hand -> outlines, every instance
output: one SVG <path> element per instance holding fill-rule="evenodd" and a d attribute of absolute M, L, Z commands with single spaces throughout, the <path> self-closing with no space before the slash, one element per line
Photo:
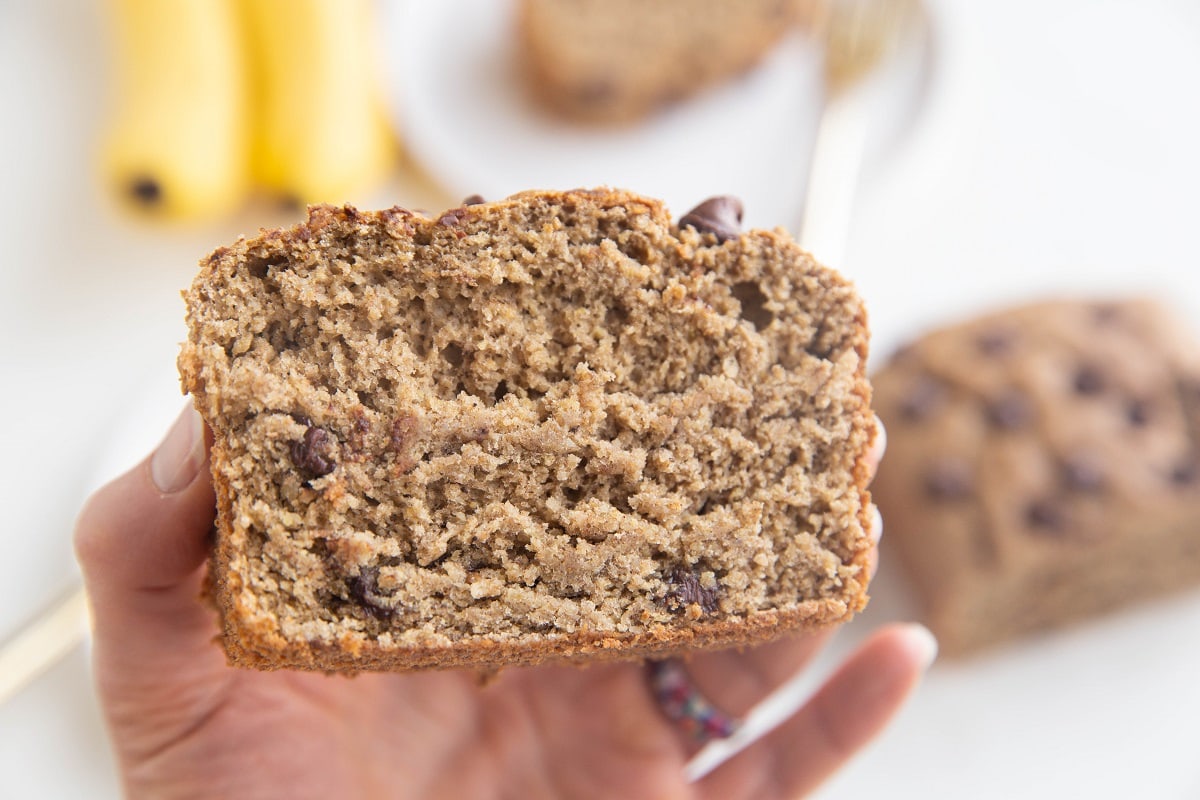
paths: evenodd
<path fill-rule="evenodd" d="M 214 494 L 208 475 L 206 430 L 189 407 L 153 455 L 90 499 L 77 525 L 76 544 L 93 608 L 95 674 L 128 797 L 339 798 L 783 798 L 801 795 L 817 786 L 882 729 L 918 681 L 933 655 L 932 638 L 919 626 L 892 626 L 874 634 L 806 705 L 782 726 L 693 785 L 685 782 L 682 768 L 697 748 L 659 711 L 641 664 L 508 669 L 486 687 L 472 673 L 365 674 L 355 678 L 285 671 L 259 672 L 230 668 L 216 642 L 215 616 L 199 599 L 214 519 Z M 756 648 L 696 655 L 686 662 L 696 684 L 727 713 L 741 715 L 804 665 L 826 641 L 828 633 L 789 638 Z"/>

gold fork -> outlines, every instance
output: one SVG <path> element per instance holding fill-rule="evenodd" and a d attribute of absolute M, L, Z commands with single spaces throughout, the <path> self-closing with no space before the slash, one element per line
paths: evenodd
<path fill-rule="evenodd" d="M 0 705 L 76 647 L 85 636 L 89 624 L 87 599 L 83 587 L 76 587 L 57 600 L 34 621 L 0 646 Z"/>
<path fill-rule="evenodd" d="M 837 267 L 842 266 L 850 231 L 854 200 L 876 108 L 869 90 L 874 80 L 887 72 L 887 67 L 904 48 L 917 45 L 928 21 L 921 0 L 822 0 L 813 12 L 813 28 L 824 49 L 823 72 L 825 99 L 819 121 L 798 235 L 800 243 L 825 263 Z"/>

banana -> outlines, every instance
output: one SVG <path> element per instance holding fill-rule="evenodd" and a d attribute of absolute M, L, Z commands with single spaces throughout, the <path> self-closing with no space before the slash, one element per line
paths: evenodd
<path fill-rule="evenodd" d="M 240 205 L 249 191 L 250 120 L 243 35 L 231 0 L 111 0 L 116 42 L 116 111 L 105 149 L 103 170 L 121 198 L 136 207 L 166 218 L 191 219 L 226 214 Z"/>
<path fill-rule="evenodd" d="M 373 33 L 371 0 L 243 0 L 242 7 L 254 64 L 256 117 L 252 148 L 251 169 L 258 184 L 295 203 L 326 202 L 341 204 L 385 177 L 396 163 L 396 143 L 387 123 L 379 92 L 378 71 L 370 45 Z"/>

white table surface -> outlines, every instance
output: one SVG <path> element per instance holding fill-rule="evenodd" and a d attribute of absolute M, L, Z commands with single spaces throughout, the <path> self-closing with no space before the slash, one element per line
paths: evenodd
<path fill-rule="evenodd" d="M 879 353 L 933 324 L 1010 301 L 1043 295 L 1133 291 L 1161 296 L 1194 320 L 1200 311 L 1200 5 L 1191 0 L 931 0 L 938 30 L 936 68 L 927 107 L 906 140 L 869 169 L 844 270 L 856 280 L 870 305 Z M 69 532 L 85 491 L 114 461 L 152 445 L 159 432 L 129 420 L 147 391 L 161 392 L 183 330 L 180 293 L 202 254 L 242 232 L 285 219 L 260 207 L 220 224 L 189 228 L 152 227 L 130 220 L 109 204 L 95 175 L 94 156 L 108 93 L 103 5 L 80 0 L 0 1 L 0 332 L 0 417 L 4 438 L 0 483 L 6 513 L 0 535 L 0 641 L 75 579 Z M 858 798 L 876 792 L 894 798 L 1200 797 L 1194 744 L 1200 737 L 1200 595 L 1194 593 L 964 664 L 939 664 L 895 725 L 820 793 L 825 798 Z M 116 797 L 119 790 L 81 649 L 0 709 L 0 798 Z M 871 609 L 843 633 L 840 650 L 879 622 L 904 615 L 903 590 L 885 562 Z M 401 176 L 372 202 L 425 206 L 433 201 L 429 190 Z"/>

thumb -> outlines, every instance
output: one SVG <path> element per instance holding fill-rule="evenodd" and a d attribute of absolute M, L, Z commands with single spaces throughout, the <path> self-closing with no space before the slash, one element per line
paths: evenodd
<path fill-rule="evenodd" d="M 200 417 L 189 403 L 156 450 L 147 459 L 91 496 L 76 523 L 75 546 L 92 606 L 97 664 L 103 673 L 105 667 L 128 668 L 136 673 L 168 665 L 171 657 L 194 656 L 198 647 L 210 648 L 215 629 L 213 617 L 199 599 L 202 575 L 214 519 L 215 498 L 208 472 L 206 429 Z"/>

